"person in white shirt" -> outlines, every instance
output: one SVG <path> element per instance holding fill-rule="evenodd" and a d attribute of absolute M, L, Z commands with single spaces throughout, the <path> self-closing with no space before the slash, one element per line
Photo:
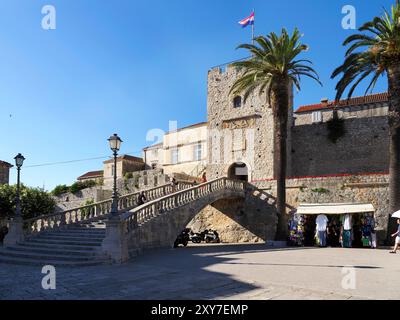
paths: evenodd
<path fill-rule="evenodd" d="M 327 243 L 326 244 L 327 233 L 327 229 L 328 221 L 329 221 L 326 215 L 321 214 L 321 215 L 318 216 L 316 220 L 316 231 L 319 242 L 320 247 L 326 247 Z"/>
<path fill-rule="evenodd" d="M 349 214 L 345 214 L 342 218 L 342 223 L 343 223 L 341 235 L 341 239 L 342 247 L 347 248 L 351 248 L 352 246 L 352 216 Z"/>

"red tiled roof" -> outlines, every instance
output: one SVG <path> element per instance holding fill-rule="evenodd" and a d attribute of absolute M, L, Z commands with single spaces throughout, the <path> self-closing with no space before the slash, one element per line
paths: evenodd
<path fill-rule="evenodd" d="M 310 105 L 301 106 L 294 112 L 297 113 L 308 112 L 317 110 L 326 109 L 331 109 L 336 106 L 340 107 L 360 105 L 365 104 L 383 102 L 388 102 L 388 94 L 386 91 L 385 93 L 381 93 L 364 96 L 356 97 L 348 99 L 340 100 L 338 104 L 336 101 L 330 101 L 326 103 L 322 103 Z"/>
<path fill-rule="evenodd" d="M 0 166 L 5 167 L 7 167 L 10 168 L 14 166 L 9 163 L 4 161 L 1 161 L 0 159 Z"/>
<path fill-rule="evenodd" d="M 102 169 L 101 171 L 94 171 L 88 172 L 83 175 L 79 177 L 78 178 L 77 180 L 91 179 L 99 178 L 103 177 L 104 173 Z"/>
<path fill-rule="evenodd" d="M 124 160 L 126 160 L 138 162 L 144 162 L 142 158 L 137 157 L 128 155 L 124 155 L 117 157 L 117 161 Z M 103 162 L 104 164 L 113 163 L 114 161 L 115 160 L 111 159 Z"/>

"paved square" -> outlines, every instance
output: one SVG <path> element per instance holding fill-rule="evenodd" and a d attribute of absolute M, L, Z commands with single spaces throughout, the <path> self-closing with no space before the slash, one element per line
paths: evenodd
<path fill-rule="evenodd" d="M 42 276 L 40 267 L 18 266 L 0 264 L 0 299 L 211 299 L 384 299 L 400 299 L 400 255 L 391 255 L 385 250 L 374 250 L 330 248 L 324 249 L 306 248 L 271 249 L 263 245 L 204 245 L 178 249 L 169 249 L 149 251 L 129 263 L 119 266 L 103 266 L 79 268 L 57 268 L 56 283 L 56 290 L 45 291 L 41 286 Z M 343 279 L 349 276 L 349 271 L 351 276 L 355 273 L 355 289 L 345 289 L 342 285 Z M 343 270 L 343 266 L 352 268 Z"/>

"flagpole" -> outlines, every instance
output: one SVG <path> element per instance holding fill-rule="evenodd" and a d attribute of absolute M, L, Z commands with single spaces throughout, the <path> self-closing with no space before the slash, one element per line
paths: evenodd
<path fill-rule="evenodd" d="M 254 17 L 253 23 L 252 26 L 252 43 L 254 46 L 255 40 L 255 9 L 253 9 Z"/>

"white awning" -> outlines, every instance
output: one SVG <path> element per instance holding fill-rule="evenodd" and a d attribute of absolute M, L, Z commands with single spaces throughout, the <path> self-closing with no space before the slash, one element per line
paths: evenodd
<path fill-rule="evenodd" d="M 375 212 L 375 207 L 371 204 L 344 203 L 328 203 L 324 204 L 300 204 L 297 210 L 297 214 L 308 215 L 314 215 L 325 214 L 336 215 L 356 213 L 371 213 Z"/>

